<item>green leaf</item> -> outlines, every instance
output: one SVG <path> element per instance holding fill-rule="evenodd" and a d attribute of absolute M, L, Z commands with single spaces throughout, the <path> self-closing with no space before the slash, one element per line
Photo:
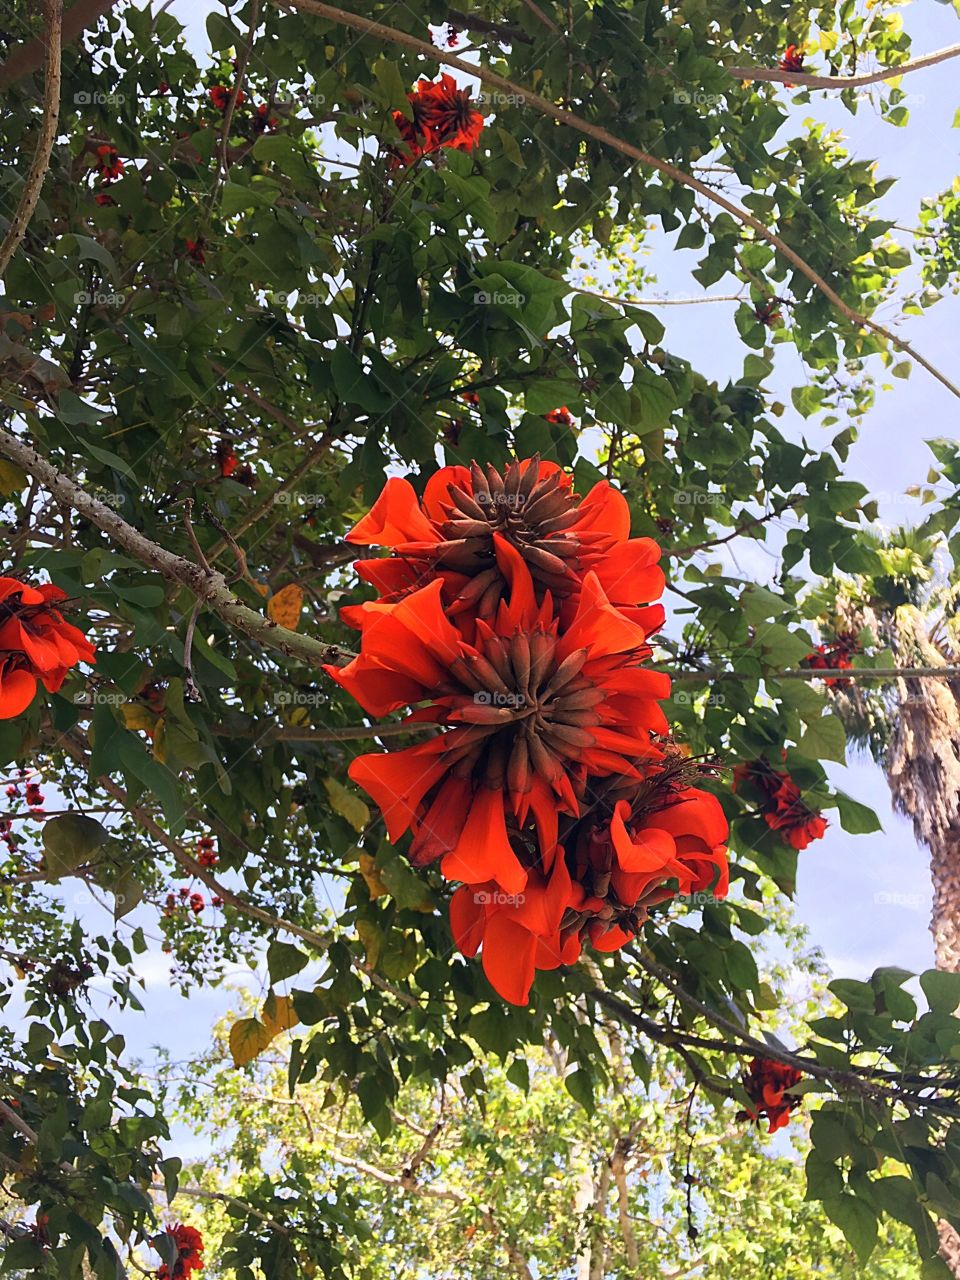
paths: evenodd
<path fill-rule="evenodd" d="M 960 1005 L 960 973 L 939 971 L 934 969 L 922 973 L 919 978 L 919 982 L 931 1008 L 936 1011 L 951 1014 L 955 1013 Z"/>
<path fill-rule="evenodd" d="M 836 791 L 836 796 L 841 825 L 844 831 L 850 834 L 869 834 L 883 829 L 878 817 L 873 810 L 840 791 Z"/>
<path fill-rule="evenodd" d="M 798 751 L 814 760 L 831 760 L 845 763 L 846 735 L 842 722 L 836 713 L 830 712 L 819 719 L 809 722 L 798 744 Z"/>
<path fill-rule="evenodd" d="M 564 1086 L 567 1091 L 580 1105 L 588 1114 L 592 1115 L 595 1109 L 593 1082 L 591 1075 L 581 1067 L 564 1077 Z"/>
<path fill-rule="evenodd" d="M 144 894 L 144 887 L 131 869 L 127 868 L 122 871 L 111 886 L 111 891 L 114 897 L 114 917 L 117 921 L 131 912 L 142 901 Z"/>
<path fill-rule="evenodd" d="M 827 1199 L 822 1202 L 827 1215 L 839 1228 L 856 1253 L 861 1263 L 866 1263 L 873 1251 L 877 1241 L 878 1227 L 877 1219 L 874 1213 L 863 1201 L 848 1193 L 836 1199 Z"/>
<path fill-rule="evenodd" d="M 45 865 L 50 876 L 54 878 L 69 874 L 82 864 L 91 860 L 92 856 L 109 838 L 109 834 L 99 821 L 79 813 L 69 813 L 49 819 L 43 826 L 42 837 L 45 853 Z"/>
<path fill-rule="evenodd" d="M 267 952 L 267 965 L 271 982 L 280 982 L 298 973 L 305 967 L 309 960 L 309 956 L 299 948 L 290 944 L 275 940 L 269 944 Z"/>
<path fill-rule="evenodd" d="M 376 78 L 388 107 L 402 112 L 408 119 L 412 118 L 412 108 L 407 95 L 407 89 L 397 63 L 382 57 L 372 65 L 373 74 Z"/>

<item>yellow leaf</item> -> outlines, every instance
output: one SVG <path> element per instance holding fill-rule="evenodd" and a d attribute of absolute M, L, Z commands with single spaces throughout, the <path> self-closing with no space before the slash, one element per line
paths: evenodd
<path fill-rule="evenodd" d="M 310 717 L 306 707 L 298 705 L 285 712 L 283 718 L 292 726 L 302 726 L 309 723 Z"/>
<path fill-rule="evenodd" d="M 133 701 L 122 703 L 121 712 L 125 724 L 128 729 L 145 731 L 151 734 L 159 719 L 143 704 Z"/>
<path fill-rule="evenodd" d="M 359 858 L 359 870 L 367 886 L 370 898 L 374 899 L 384 895 L 389 892 L 376 866 L 375 858 L 369 854 L 362 853 Z"/>
<path fill-rule="evenodd" d="M 332 807 L 336 813 L 345 818 L 358 832 L 364 830 L 371 820 L 370 810 L 360 797 L 349 791 L 335 778 L 324 778 L 324 785 L 328 793 Z"/>
<path fill-rule="evenodd" d="M 271 1039 L 296 1025 L 299 1021 L 291 999 L 285 995 L 277 995 L 271 990 L 265 1001 L 263 1011 L 263 1023 Z"/>
<path fill-rule="evenodd" d="M 381 952 L 383 941 L 383 935 L 380 929 L 372 922 L 360 919 L 356 924 L 357 933 L 365 949 L 365 963 L 372 969 L 376 968 Z"/>
<path fill-rule="evenodd" d="M 296 630 L 299 624 L 304 595 L 302 588 L 295 583 L 291 583 L 284 587 L 270 598 L 267 604 L 267 613 L 271 621 L 290 630 Z"/>
<path fill-rule="evenodd" d="M 264 1024 L 254 1017 L 237 1020 L 231 1028 L 229 1038 L 230 1051 L 235 1065 L 239 1067 L 251 1062 L 268 1047 L 274 1037 Z"/>
<path fill-rule="evenodd" d="M 153 731 L 153 745 L 152 752 L 154 757 L 159 763 L 164 764 L 167 762 L 167 755 L 165 725 L 163 717 L 157 719 Z"/>
<path fill-rule="evenodd" d="M 0 494 L 5 495 L 19 493 L 26 486 L 26 477 L 24 472 L 14 464 L 4 458 L 0 458 Z"/>

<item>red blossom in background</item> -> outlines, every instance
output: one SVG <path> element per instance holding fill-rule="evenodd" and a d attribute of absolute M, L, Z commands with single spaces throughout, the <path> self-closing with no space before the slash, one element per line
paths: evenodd
<path fill-rule="evenodd" d="M 120 177 L 124 170 L 124 162 L 120 159 L 118 149 L 111 145 L 102 145 L 97 148 L 99 176 L 102 182 L 108 183 Z"/>
<path fill-rule="evenodd" d="M 209 99 L 216 109 L 221 112 L 225 111 L 229 102 L 233 87 L 220 84 L 211 87 L 208 92 Z M 237 95 L 236 104 L 238 106 L 242 104 L 245 98 L 245 93 L 241 90 Z"/>
<path fill-rule="evenodd" d="M 414 706 L 408 719 L 439 726 L 436 736 L 406 749 L 357 756 L 348 773 L 380 806 L 391 842 L 412 833 L 409 856 L 415 867 L 437 862 L 444 878 L 461 884 L 450 904 L 451 929 L 463 955 L 481 954 L 485 974 L 504 999 L 525 1005 L 536 971 L 576 962 L 584 945 L 610 952 L 635 937 L 650 908 L 680 894 L 727 894 L 726 820 L 716 798 L 692 785 L 706 770 L 671 748 L 660 700 L 669 695 L 669 676 L 646 668 L 650 635 L 662 624 L 660 550 L 651 539 L 630 539 L 630 515 L 623 495 L 603 481 L 582 499 L 559 467 L 532 458 L 504 468 L 446 467 L 429 479 L 421 501 L 407 480 L 392 479 L 348 540 L 389 547 L 394 555 L 357 564 L 360 575 L 380 590 L 380 599 L 342 611 L 360 634 L 360 655 L 344 667 L 326 669 L 373 717 Z"/>
<path fill-rule="evenodd" d="M 204 1243 L 200 1232 L 193 1227 L 183 1224 L 177 1224 L 166 1229 L 167 1234 L 172 1237 L 178 1254 L 172 1270 L 164 1262 L 157 1272 L 157 1280 L 179 1280 L 204 1267 L 203 1257 Z"/>
<path fill-rule="evenodd" d="M 761 794 L 760 810 L 768 827 L 778 832 L 785 843 L 798 851 L 805 849 L 813 840 L 822 838 L 828 825 L 821 813 L 807 805 L 800 790 L 788 773 L 775 770 L 763 760 L 738 765 L 734 770 L 734 789 L 746 782 Z"/>
<path fill-rule="evenodd" d="M 0 719 L 9 719 L 22 713 L 34 699 L 38 679 L 50 693 L 60 690 L 69 669 L 81 662 L 94 662 L 94 648 L 81 631 L 66 621 L 53 604 L 66 599 L 66 593 L 49 583 L 36 589 L 10 577 L 0 577 Z"/>
<path fill-rule="evenodd" d="M 789 1095 L 786 1091 L 796 1086 L 803 1079 L 802 1074 L 797 1068 L 766 1058 L 753 1058 L 743 1082 L 745 1090 L 754 1105 L 751 1109 L 738 1113 L 738 1119 L 750 1119 L 758 1124 L 763 1117 L 769 1120 L 768 1132 L 772 1133 L 788 1124 L 791 1112 L 801 1105 L 801 1097 Z"/>
<path fill-rule="evenodd" d="M 459 88 L 451 75 L 443 73 L 438 81 L 419 80 L 408 98 L 411 108 L 410 118 L 401 111 L 393 111 L 393 120 L 403 140 L 403 147 L 393 149 L 393 166 L 409 165 L 421 156 L 442 148 L 449 148 L 469 152 L 477 146 L 484 123 L 482 114 L 472 105 L 469 91 Z"/>
<path fill-rule="evenodd" d="M 838 669 L 852 669 L 853 665 L 852 658 L 862 651 L 858 636 L 852 632 L 839 633 L 832 643 L 821 644 L 803 659 L 801 665 L 813 669 L 823 670 Z M 823 682 L 828 686 L 845 686 L 851 682 L 839 677 L 826 677 Z"/>
<path fill-rule="evenodd" d="M 554 425 L 567 426 L 573 425 L 573 418 L 569 410 L 565 405 L 550 412 L 545 415 L 546 421 Z"/>
<path fill-rule="evenodd" d="M 204 265 L 206 260 L 205 251 L 206 246 L 204 238 L 201 237 L 196 240 L 186 239 L 185 243 L 188 256 L 198 265 Z"/>
<path fill-rule="evenodd" d="M 782 312 L 779 308 L 779 299 L 771 298 L 757 305 L 755 309 L 755 314 L 758 320 L 766 327 L 775 329 L 782 321 Z"/>
<path fill-rule="evenodd" d="M 790 44 L 786 48 L 779 64 L 780 70 L 791 72 L 799 72 L 803 71 L 805 56 L 803 49 L 795 44 Z"/>
<path fill-rule="evenodd" d="M 232 476 L 237 470 L 239 466 L 239 460 L 234 450 L 233 442 L 225 438 L 217 442 L 215 448 L 215 455 L 221 477 L 227 478 Z"/>

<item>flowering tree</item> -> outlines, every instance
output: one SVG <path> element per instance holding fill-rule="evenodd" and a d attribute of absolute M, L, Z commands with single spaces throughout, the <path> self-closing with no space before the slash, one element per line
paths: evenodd
<path fill-rule="evenodd" d="M 885 81 L 913 65 L 895 6 L 699 4 L 573 3 L 336 7 L 311 0 L 253 1 L 206 23 L 214 58 L 199 62 L 165 9 L 48 0 L 43 15 L 20 3 L 3 38 L 5 231 L 0 248 L 0 477 L 7 533 L 0 580 L 0 735 L 9 804 L 3 819 L 3 1000 L 26 1000 L 24 1026 L 1 1039 L 0 1159 L 11 1204 L 4 1267 L 24 1274 L 113 1277 L 131 1264 L 179 1277 L 213 1261 L 189 1215 L 180 1172 L 164 1108 L 127 1060 L 122 1035 L 87 1003 L 92 982 L 133 1016 L 138 962 L 156 928 L 184 993 L 239 964 L 266 965 L 270 990 L 228 1036 L 234 1072 L 289 1032 L 288 1085 L 351 1094 L 365 1124 L 388 1141 L 406 1083 L 435 1081 L 482 1105 L 487 1054 L 516 1082 L 547 1041 L 566 1094 L 589 1114 L 626 1071 L 643 1081 L 667 1053 L 680 1096 L 714 1100 L 730 1123 L 776 1128 L 813 1109 L 807 1192 L 865 1265 L 889 1219 L 911 1229 L 926 1277 L 947 1274 L 959 1218 L 957 975 L 922 974 L 920 1007 L 895 966 L 862 983 L 839 979 L 788 1046 L 770 1035 L 777 1001 L 751 946 L 794 885 L 798 856 L 834 820 L 853 838 L 879 829 L 869 810 L 828 783 L 823 762 L 844 760 L 845 736 L 827 682 L 885 680 L 888 668 L 868 635 L 812 636 L 809 576 L 874 572 L 869 493 L 840 470 L 880 369 L 912 360 L 957 395 L 949 376 L 874 319 L 909 259 L 874 206 L 890 184 L 816 122 L 783 139 L 788 94 L 871 84 L 892 126 L 903 120 L 902 92 Z M 291 1156 L 281 1180 L 251 1178 L 227 1197 L 224 1275 L 359 1274 L 349 1243 L 363 1228 L 349 1176 L 332 1199 L 311 1197 L 309 1166 Z M 696 249 L 703 289 L 732 277 L 745 358 L 721 387 L 671 352 L 665 326 L 643 299 L 640 249 Z M 790 411 L 839 428 L 822 451 L 798 439 L 770 385 L 782 346 L 805 368 Z M 754 582 L 726 559 L 739 540 L 772 548 L 777 574 Z M 74 902 L 76 884 L 114 912 L 110 928 Z"/>

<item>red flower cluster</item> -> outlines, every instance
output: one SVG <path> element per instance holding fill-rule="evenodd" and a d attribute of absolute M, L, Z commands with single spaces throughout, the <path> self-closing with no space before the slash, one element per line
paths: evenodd
<path fill-rule="evenodd" d="M 178 1256 L 171 1271 L 166 1263 L 162 1264 L 157 1273 L 157 1280 L 179 1280 L 183 1277 L 188 1277 L 193 1271 L 202 1269 L 204 1265 L 202 1254 L 204 1250 L 204 1244 L 200 1231 L 183 1223 L 166 1229 L 168 1235 L 172 1236 L 178 1252 Z"/>
<path fill-rule="evenodd" d="M 734 770 L 734 788 L 746 782 L 759 792 L 761 812 L 769 828 L 779 832 L 784 842 L 796 850 L 803 850 L 814 840 L 822 838 L 828 825 L 821 812 L 813 809 L 804 802 L 801 791 L 788 773 L 773 769 L 766 761 L 758 760 L 738 765 Z"/>
<path fill-rule="evenodd" d="M 789 44 L 786 48 L 779 65 L 781 70 L 789 72 L 802 72 L 804 66 L 805 54 L 801 47 L 794 44 Z"/>
<path fill-rule="evenodd" d="M 229 102 L 232 91 L 232 87 L 222 84 L 218 84 L 213 86 L 209 89 L 208 94 L 211 102 L 216 109 L 221 112 L 225 111 Z M 245 93 L 241 90 L 237 95 L 236 104 L 238 106 L 242 104 L 245 98 Z"/>
<path fill-rule="evenodd" d="M 218 856 L 215 850 L 215 841 L 213 837 L 206 836 L 199 839 L 197 845 L 197 860 L 201 866 L 209 868 L 216 866 L 218 863 Z"/>
<path fill-rule="evenodd" d="M 258 106 L 253 116 L 253 129 L 255 133 L 273 132 L 278 128 L 280 123 L 279 119 L 275 116 L 270 115 L 270 109 L 268 103 L 263 103 Z"/>
<path fill-rule="evenodd" d="M 779 300 L 771 297 L 755 307 L 755 314 L 757 318 L 765 327 L 774 328 L 782 322 L 782 313 L 778 304 Z"/>
<path fill-rule="evenodd" d="M 438 81 L 419 80 L 408 97 L 411 107 L 411 119 L 399 111 L 393 112 L 393 120 L 403 140 L 403 148 L 393 149 L 393 167 L 410 165 L 421 156 L 442 148 L 449 148 L 469 152 L 477 146 L 484 122 L 482 114 L 471 105 L 469 91 L 459 88 L 451 75 L 443 73 Z"/>
<path fill-rule="evenodd" d="M 118 149 L 111 145 L 102 145 L 97 148 L 99 178 L 106 184 L 120 177 L 124 170 L 124 162 L 120 159 Z"/>
<path fill-rule="evenodd" d="M 717 799 L 691 785 L 701 772 L 664 743 L 669 726 L 657 702 L 669 694 L 669 677 L 645 668 L 651 634 L 662 624 L 660 551 L 650 539 L 630 539 L 628 506 L 621 492 L 601 481 L 582 499 L 559 467 L 533 458 L 504 468 L 446 467 L 429 479 L 421 502 L 407 480 L 391 479 L 369 514 L 347 536 L 353 543 L 386 545 L 395 555 L 357 563 L 358 572 L 381 592 L 379 600 L 344 610 L 344 619 L 361 631 L 360 655 L 344 668 L 326 669 L 373 716 L 417 705 L 409 720 L 438 725 L 438 734 L 405 750 L 359 756 L 349 773 L 380 806 L 391 841 L 411 832 L 410 858 L 417 867 L 437 861 L 444 878 L 462 883 L 451 901 L 451 926 L 460 951 L 471 957 L 482 947 L 484 971 L 500 995 L 525 1005 L 536 970 L 575 962 L 585 941 L 602 951 L 615 950 L 635 935 L 650 906 L 681 893 L 727 893 L 726 822 Z"/>
<path fill-rule="evenodd" d="M 0 577 L 0 720 L 12 718 L 23 712 L 34 699 L 38 679 L 50 693 L 55 692 L 61 687 L 69 669 L 81 662 L 94 662 L 94 647 L 77 628 L 65 621 L 62 614 L 51 605 L 66 598 L 66 593 L 49 583 L 36 589 L 10 577 Z"/>
<path fill-rule="evenodd" d="M 552 411 L 545 415 L 546 421 L 554 425 L 567 426 L 573 425 L 573 418 L 569 410 L 565 405 Z"/>
<path fill-rule="evenodd" d="M 743 1082 L 745 1090 L 754 1105 L 751 1109 L 738 1113 L 738 1119 L 749 1119 L 759 1123 L 762 1118 L 767 1118 L 769 1122 L 768 1132 L 772 1133 L 788 1124 L 791 1112 L 801 1105 L 801 1098 L 786 1093 L 801 1081 L 803 1075 L 797 1068 L 766 1058 L 755 1058 L 750 1062 L 747 1074 Z"/>
<path fill-rule="evenodd" d="M 816 670 L 844 669 L 852 669 L 854 656 L 861 652 L 859 638 L 854 632 L 845 632 L 837 635 L 836 640 L 830 644 L 821 644 L 803 659 L 802 665 Z M 851 682 L 839 677 L 826 677 L 823 682 L 828 686 L 845 686 Z"/>
<path fill-rule="evenodd" d="M 186 238 L 185 242 L 187 254 L 196 265 L 204 265 L 206 260 L 206 243 L 204 237 L 200 237 L 196 240 Z"/>

